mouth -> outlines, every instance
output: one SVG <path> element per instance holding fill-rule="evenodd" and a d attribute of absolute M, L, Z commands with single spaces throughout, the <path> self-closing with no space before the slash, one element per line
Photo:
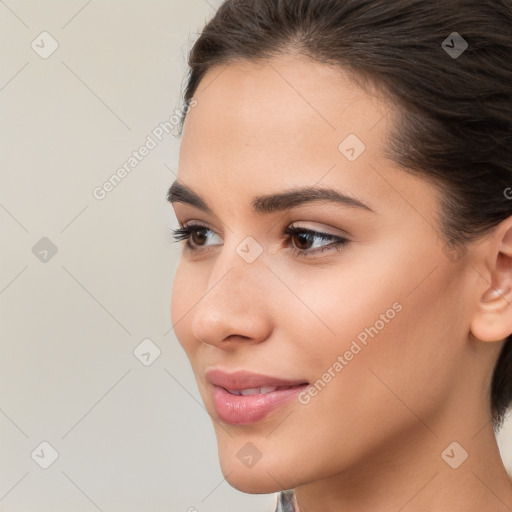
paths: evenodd
<path fill-rule="evenodd" d="M 242 371 L 229 373 L 216 369 L 212 369 L 206 373 L 207 379 L 211 385 L 211 389 L 214 407 L 220 420 L 233 425 L 242 425 L 254 423 L 261 420 L 272 412 L 297 398 L 298 394 L 310 384 L 303 379 L 285 379 Z"/>
<path fill-rule="evenodd" d="M 286 386 L 271 386 L 248 388 L 239 390 L 235 390 L 223 388 L 229 393 L 234 395 L 243 396 L 255 395 L 272 393 L 273 392 L 286 390 L 307 385 L 309 383 L 302 383 L 302 384 Z"/>
<path fill-rule="evenodd" d="M 206 379 L 212 384 L 216 386 L 225 388 L 227 391 L 235 393 L 239 391 L 245 394 L 255 394 L 258 392 L 268 393 L 280 388 L 286 388 L 309 383 L 304 379 L 284 379 L 280 377 L 275 377 L 243 370 L 239 370 L 232 372 L 227 372 L 216 368 L 212 368 L 206 372 Z"/>

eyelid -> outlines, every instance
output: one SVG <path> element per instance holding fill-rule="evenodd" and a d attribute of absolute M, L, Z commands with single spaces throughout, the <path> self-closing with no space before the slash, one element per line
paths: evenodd
<path fill-rule="evenodd" d="M 296 221 L 289 224 L 284 228 L 279 231 L 280 236 L 287 233 L 287 230 L 292 229 L 300 230 L 302 231 L 311 233 L 312 235 L 330 237 L 348 238 L 352 236 L 347 231 L 331 226 L 328 228 L 338 230 L 334 233 L 328 231 L 324 231 L 323 228 L 319 228 L 298 224 L 295 223 L 301 221 Z M 220 236 L 221 236 L 218 232 L 212 225 L 205 221 L 199 221 L 192 219 L 181 223 L 179 221 L 180 228 L 186 229 L 187 228 L 205 228 Z"/>
<path fill-rule="evenodd" d="M 184 231 L 188 229 L 191 231 L 199 231 L 200 229 L 204 229 L 212 233 L 217 236 L 222 237 L 213 227 L 206 222 L 200 221 L 191 220 L 184 223 L 182 230 Z M 187 239 L 187 245 L 189 245 L 189 241 L 190 235 Z M 173 231 L 179 231 L 178 229 Z M 222 245 L 221 243 L 217 245 Z"/>
<path fill-rule="evenodd" d="M 180 222 L 180 227 L 181 225 L 185 229 L 189 227 L 192 229 L 203 228 L 207 229 L 220 236 L 219 232 L 215 229 L 212 225 L 205 221 L 199 221 L 192 219 L 187 221 L 182 224 Z"/>
<path fill-rule="evenodd" d="M 287 245 L 292 252 L 297 257 L 307 259 L 315 259 L 317 256 L 325 251 L 330 253 L 334 251 L 340 252 L 352 242 L 349 237 L 337 235 L 320 231 L 299 225 L 289 224 L 281 233 L 286 239 Z M 199 253 L 209 250 L 210 246 L 196 246 L 192 244 L 190 238 L 193 231 L 207 230 L 218 236 L 217 232 L 209 227 L 193 221 L 188 221 L 175 230 L 173 230 L 173 237 L 175 242 L 181 240 L 186 240 L 185 248 L 194 253 Z M 303 249 L 295 247 L 291 239 L 300 234 L 305 234 L 330 243 L 314 248 Z M 212 244 L 215 246 L 224 244 Z"/>
<path fill-rule="evenodd" d="M 335 227 L 328 224 L 322 223 L 323 226 L 327 226 L 326 228 L 300 224 L 296 225 L 296 223 L 301 221 L 296 221 L 289 224 L 286 229 L 291 228 L 295 228 L 300 229 L 305 231 L 309 231 L 319 235 L 331 236 L 333 237 L 348 238 L 352 235 L 347 231 L 340 228 Z M 330 231 L 333 230 L 334 232 Z"/>

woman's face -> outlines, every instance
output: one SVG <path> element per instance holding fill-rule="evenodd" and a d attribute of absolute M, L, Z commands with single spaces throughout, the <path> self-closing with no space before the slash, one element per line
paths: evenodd
<path fill-rule="evenodd" d="M 179 223 L 198 225 L 183 250 L 174 280 L 171 315 L 175 333 L 190 360 L 200 392 L 216 432 L 222 471 L 229 483 L 244 492 L 267 493 L 294 487 L 363 466 L 367 460 L 406 460 L 418 446 L 430 446 L 435 459 L 453 439 L 446 420 L 456 417 L 483 385 L 485 370 L 477 369 L 467 340 L 472 306 L 466 298 L 480 278 L 465 260 L 454 261 L 447 257 L 437 232 L 437 200 L 431 185 L 402 171 L 383 154 L 395 114 L 393 105 L 356 87 L 336 68 L 291 56 L 282 56 L 269 61 L 211 68 L 202 81 L 184 126 L 177 180 L 199 196 L 206 207 L 200 207 L 180 190 L 171 199 Z M 310 199 L 308 190 L 289 201 L 267 197 L 310 188 L 333 191 L 344 198 Z M 232 380 L 222 380 L 222 371 L 228 376 L 240 371 L 269 377 L 265 381 L 240 373 Z M 248 397 L 224 390 L 255 388 Z M 285 234 L 289 227 L 316 233 Z M 472 378 L 465 379 L 467 366 L 472 368 Z"/>

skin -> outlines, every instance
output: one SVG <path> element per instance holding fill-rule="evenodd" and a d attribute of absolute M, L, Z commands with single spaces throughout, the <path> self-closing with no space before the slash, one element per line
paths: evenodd
<path fill-rule="evenodd" d="M 438 197 L 432 185 L 403 171 L 383 154 L 397 114 L 394 105 L 374 91 L 360 89 L 342 70 L 291 53 L 263 61 L 214 66 L 204 76 L 184 125 L 177 178 L 203 198 L 214 212 L 213 216 L 179 200 L 171 205 L 180 224 L 194 222 L 210 227 L 206 239 L 193 238 L 202 253 L 183 247 L 174 280 L 171 313 L 175 333 L 190 360 L 203 401 L 215 428 L 222 472 L 230 485 L 246 493 L 269 493 L 294 487 L 301 512 L 368 511 L 501 511 L 512 510 L 512 488 L 499 454 L 491 422 L 489 398 L 490 377 L 505 337 L 511 333 L 512 217 L 469 246 L 464 258 L 450 258 L 438 233 Z M 252 425 L 223 424 L 215 410 L 205 372 L 213 366 L 230 372 L 238 369 L 315 383 L 363 331 L 376 323 L 396 302 L 403 307 L 307 405 L 293 400 Z M 310 185 L 326 186 L 356 197 L 374 211 L 328 202 L 316 202 L 278 212 L 253 213 L 250 206 L 252 197 Z M 288 238 L 282 232 L 290 224 L 348 238 L 348 245 L 303 258 L 292 252 L 293 247 L 304 250 L 333 244 L 331 240 Z M 348 134 L 356 134 L 367 148 L 355 161 L 349 161 L 337 148 Z M 248 235 L 254 238 L 264 251 L 251 264 L 241 258 L 235 249 Z M 454 440 L 470 455 L 456 470 L 449 466 L 441 455 Z M 263 457 L 248 469 L 236 455 L 247 442 L 253 442 Z M 456 448 L 452 460 L 459 461 L 463 452 Z"/>

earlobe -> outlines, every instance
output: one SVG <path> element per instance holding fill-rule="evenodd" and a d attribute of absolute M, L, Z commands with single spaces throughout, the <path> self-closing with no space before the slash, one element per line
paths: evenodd
<path fill-rule="evenodd" d="M 491 282 L 480 297 L 476 310 L 471 322 L 471 332 L 477 339 L 487 342 L 500 341 L 512 334 L 512 217 L 509 217 L 498 226 L 497 231 L 499 244 L 491 243 L 489 247 L 492 252 L 490 259 Z"/>

